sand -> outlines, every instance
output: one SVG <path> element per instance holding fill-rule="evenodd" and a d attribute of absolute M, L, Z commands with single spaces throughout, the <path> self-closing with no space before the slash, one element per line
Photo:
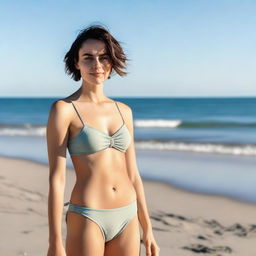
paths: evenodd
<path fill-rule="evenodd" d="M 242 202 L 224 197 L 209 195 L 204 195 L 182 190 L 161 182 L 156 182 L 143 179 L 146 199 L 155 237 L 161 250 L 159 255 L 164 256 L 213 255 L 228 255 L 251 256 L 256 255 L 256 205 Z M 0 225 L 1 229 L 0 250 L 0 255 L 7 256 L 39 256 L 46 255 L 48 244 L 47 198 L 48 194 L 48 166 L 30 161 L 19 159 L 0 157 Z M 65 196 L 65 202 L 69 200 L 71 190 L 75 181 L 75 176 L 73 170 L 67 169 Z M 64 219 L 65 209 L 64 207 L 62 231 L 64 240 L 66 229 Z M 141 256 L 145 254 L 145 248 L 141 243 Z"/>

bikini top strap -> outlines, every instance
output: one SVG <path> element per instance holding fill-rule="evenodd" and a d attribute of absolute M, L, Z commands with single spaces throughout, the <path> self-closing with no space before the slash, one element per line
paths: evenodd
<path fill-rule="evenodd" d="M 71 102 L 77 114 L 83 125 L 84 127 L 84 123 L 78 111 L 77 110 L 77 109 L 72 101 Z"/>
<path fill-rule="evenodd" d="M 115 102 L 115 103 L 120 114 L 123 121 L 123 125 L 125 122 L 122 115 L 120 110 L 116 101 Z"/>

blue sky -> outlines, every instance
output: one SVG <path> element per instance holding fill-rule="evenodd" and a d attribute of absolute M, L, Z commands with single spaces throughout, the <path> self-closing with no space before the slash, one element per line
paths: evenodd
<path fill-rule="evenodd" d="M 128 64 L 129 75 L 125 77 L 114 76 L 104 84 L 104 92 L 109 96 L 204 96 L 256 96 L 256 78 L 255 74 L 256 60 L 256 37 L 255 33 L 256 15 L 256 1 L 220 0 L 173 0 L 154 1 L 150 0 L 131 1 L 65 1 L 29 1 L 0 1 L 0 26 L 1 30 L 0 49 L 0 63 L 1 67 L 0 86 L 0 96 L 67 96 L 80 87 L 82 81 L 74 82 L 64 72 L 63 58 L 78 34 L 79 30 L 91 24 L 99 23 L 106 25 L 112 34 L 120 41 L 127 55 L 131 60 Z"/>

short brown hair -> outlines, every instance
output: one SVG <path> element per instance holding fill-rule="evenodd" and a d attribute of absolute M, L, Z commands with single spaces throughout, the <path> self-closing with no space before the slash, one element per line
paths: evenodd
<path fill-rule="evenodd" d="M 78 61 L 79 57 L 78 52 L 84 42 L 88 39 L 96 39 L 101 41 L 105 43 L 107 52 L 110 56 L 112 67 L 111 74 L 115 71 L 118 75 L 123 76 L 128 73 L 124 71 L 126 68 L 126 61 L 128 60 L 119 42 L 112 36 L 108 30 L 101 25 L 92 25 L 80 31 L 77 37 L 73 43 L 70 49 L 66 54 L 64 58 L 65 66 L 65 72 L 71 76 L 75 81 L 79 81 L 81 78 L 80 70 L 75 67 L 75 63 Z"/>

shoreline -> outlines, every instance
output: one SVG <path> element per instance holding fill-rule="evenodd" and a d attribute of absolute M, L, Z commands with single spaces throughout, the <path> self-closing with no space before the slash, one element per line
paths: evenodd
<path fill-rule="evenodd" d="M 159 183 L 164 186 L 170 187 L 171 189 L 176 190 L 180 192 L 209 197 L 216 198 L 214 197 L 221 198 L 232 201 L 236 203 L 240 203 L 242 204 L 256 206 L 256 203 L 248 201 L 240 200 L 234 197 L 232 197 L 220 194 L 206 193 L 197 192 L 197 191 L 187 188 L 183 188 L 178 186 L 174 184 L 171 184 L 165 181 L 159 179 L 159 180 L 154 179 L 149 177 L 142 177 L 143 181 L 143 182 L 152 183 Z M 15 160 L 29 162 L 29 163 L 41 165 L 47 168 L 48 168 L 48 165 L 42 162 L 34 160 L 29 159 L 25 159 L 21 157 L 14 157 L 4 156 L 0 155 L 0 163 L 2 159 Z M 71 168 L 68 168 L 67 166 L 66 171 L 68 172 L 72 172 L 75 171 Z"/>
<path fill-rule="evenodd" d="M 175 255 L 182 255 L 187 256 L 205 252 L 209 255 L 256 255 L 255 241 L 256 235 L 256 225 L 255 221 L 256 211 L 256 204 L 248 203 L 221 196 L 200 194 L 183 190 L 166 183 L 143 178 L 146 200 L 156 240 L 161 249 L 160 256 Z M 0 223 L 3 233 L 0 254 L 5 256 L 18 255 L 29 255 L 38 256 L 45 255 L 48 247 L 48 230 L 47 207 L 48 185 L 48 169 L 47 165 L 37 163 L 33 161 L 8 157 L 0 157 L 1 166 L 0 173 L 1 186 Z M 64 200 L 68 200 L 75 181 L 75 173 L 67 167 Z M 62 229 L 63 239 L 65 239 L 66 226 L 64 220 L 65 209 L 64 207 Z M 141 243 L 141 255 L 145 255 L 145 248 Z"/>
<path fill-rule="evenodd" d="M 256 179 L 256 173 L 254 170 L 256 163 L 256 158 L 249 156 L 239 156 L 229 155 L 229 156 L 210 153 L 204 154 L 196 152 L 162 151 L 136 149 L 136 157 L 139 171 L 144 180 L 164 183 L 174 188 L 196 194 L 212 196 L 218 196 L 248 204 L 256 204 L 256 197 L 253 196 L 256 192 L 253 184 Z M 39 164 L 47 167 L 48 165 L 46 158 L 30 158 L 23 156 L 12 156 L 0 154 L 0 158 L 14 159 L 26 161 Z M 67 170 L 71 170 L 72 163 L 67 152 Z M 247 188 L 244 184 L 248 184 Z M 201 179 L 204 183 L 200 182 Z"/>

